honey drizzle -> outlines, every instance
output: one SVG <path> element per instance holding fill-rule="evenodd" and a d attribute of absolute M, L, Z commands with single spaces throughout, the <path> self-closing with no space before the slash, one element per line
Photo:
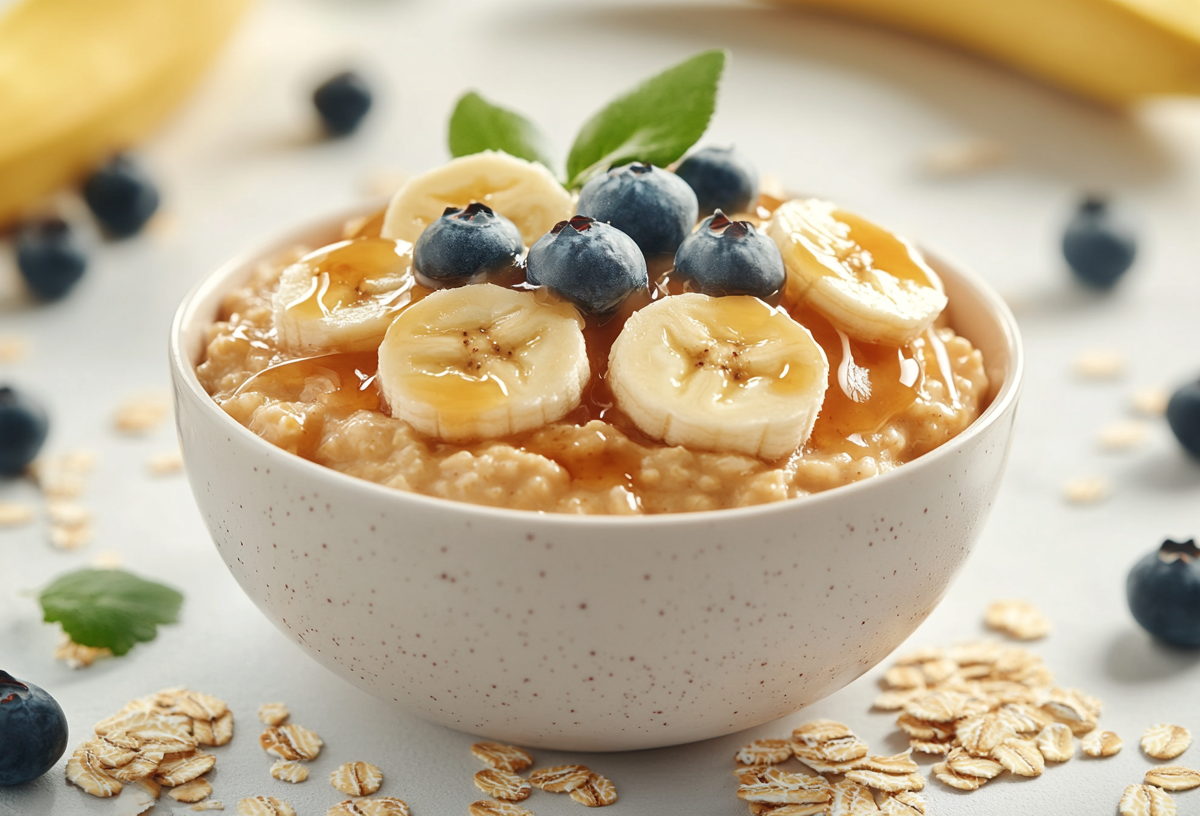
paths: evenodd
<path fill-rule="evenodd" d="M 867 446 L 861 437 L 876 432 L 921 396 L 924 378 L 932 375 L 943 382 L 956 408 L 961 406 L 947 351 L 932 327 L 911 344 L 900 348 L 858 342 L 834 328 L 819 312 L 802 303 L 784 303 L 793 318 L 810 330 L 830 361 L 830 378 L 823 407 L 804 452 L 854 452 Z M 519 434 L 510 441 L 518 449 L 548 458 L 565 468 L 573 481 L 581 486 L 624 487 L 637 504 L 636 477 L 642 462 L 641 448 L 662 446 L 662 442 L 646 436 L 616 405 L 607 379 L 609 351 L 631 313 L 662 297 L 690 291 L 686 282 L 672 276 L 671 258 L 651 261 L 649 287 L 628 297 L 612 316 L 587 315 L 583 329 L 591 373 L 579 405 L 558 424 L 581 426 L 598 419 L 628 438 L 627 444 L 615 444 L 603 427 L 595 430 L 603 444 L 596 446 L 573 446 L 561 440 L 554 425 Z M 386 412 L 375 383 L 377 352 L 336 352 L 279 362 L 247 379 L 231 396 L 253 389 L 277 401 L 297 401 L 310 377 L 332 375 L 339 384 L 357 381 L 359 385 L 347 395 L 342 387 L 318 397 L 330 415 L 348 415 L 357 409 Z M 346 226 L 346 243 L 379 242 L 384 210 Z M 516 290 L 533 290 L 546 297 L 555 297 L 526 283 L 523 264 L 488 278 L 488 282 Z M 306 421 L 300 455 L 311 459 L 323 429 Z M 763 195 L 756 208 L 753 221 L 765 221 L 782 201 Z M 938 372 L 922 371 L 917 353 L 919 345 L 932 349 Z M 414 303 L 434 290 L 415 281 L 404 289 Z M 270 348 L 261 340 L 238 334 L 240 327 L 233 334 L 259 348 Z M 767 299 L 773 307 L 786 300 L 786 290 Z M 324 290 L 316 285 L 308 297 L 322 301 Z M 896 249 L 905 254 L 916 251 L 906 243 Z"/>

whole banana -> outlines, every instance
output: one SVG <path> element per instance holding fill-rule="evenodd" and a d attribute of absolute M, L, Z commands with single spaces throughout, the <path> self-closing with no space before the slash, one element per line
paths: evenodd
<path fill-rule="evenodd" d="M 129 147 L 160 122 L 193 86 L 229 35 L 249 0 L 21 0 L 0 18 L 0 226 L 19 217 L 23 209 L 56 189 L 90 172 L 113 152 Z"/>
<path fill-rule="evenodd" d="M 1195 0 L 783 0 L 789 4 L 828 11 L 934 39 L 1001 62 L 1044 81 L 1105 104 L 1124 106 L 1148 96 L 1200 93 L 1200 3 Z"/>

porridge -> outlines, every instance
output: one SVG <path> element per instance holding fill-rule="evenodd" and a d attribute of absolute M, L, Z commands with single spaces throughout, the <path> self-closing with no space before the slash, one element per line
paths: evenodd
<path fill-rule="evenodd" d="M 393 488 L 470 503 L 544 512 L 626 514 L 713 510 L 785 500 L 844 485 L 900 467 L 959 434 L 986 408 L 988 384 L 980 352 L 944 322 L 942 285 L 915 248 L 876 226 L 826 203 L 759 196 L 733 222 L 719 211 L 698 226 L 694 207 L 678 254 L 652 253 L 648 264 L 627 236 L 584 213 L 590 182 L 577 201 L 558 186 L 521 176 L 526 194 L 513 201 L 511 177 L 545 171 L 502 154 L 481 154 L 456 160 L 405 184 L 386 211 L 352 221 L 323 248 L 299 247 L 261 264 L 246 283 L 226 296 L 197 370 L 202 385 L 232 418 L 272 444 L 326 467 Z M 492 266 L 470 261 L 471 274 L 455 276 L 421 238 L 443 222 L 462 233 L 496 232 L 505 248 Z M 570 275 L 619 253 L 614 274 L 619 296 Z M 726 268 L 749 269 L 750 290 L 718 278 Z M 469 164 L 476 188 L 448 187 L 447 178 L 462 179 Z M 632 183 L 675 174 L 647 166 Z M 455 232 L 441 242 L 453 250 L 464 240 Z M 698 246 L 699 263 L 688 261 L 685 249 Z M 781 277 L 771 278 L 775 258 L 783 260 Z"/>

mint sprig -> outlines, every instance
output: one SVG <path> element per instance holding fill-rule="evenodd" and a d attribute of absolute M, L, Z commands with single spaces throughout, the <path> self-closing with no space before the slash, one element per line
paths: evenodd
<path fill-rule="evenodd" d="M 593 175 L 616 165 L 638 162 L 664 167 L 682 157 L 706 130 L 715 108 L 717 90 L 727 57 L 725 50 L 704 51 L 646 80 L 607 104 L 584 124 L 575 139 L 567 159 L 565 186 L 573 190 L 582 186 Z M 489 150 L 499 150 L 553 168 L 541 130 L 523 115 L 485 101 L 479 94 L 471 91 L 459 99 L 451 118 L 449 130 L 450 153 L 456 157 Z"/>
<path fill-rule="evenodd" d="M 723 50 L 712 50 L 697 55 L 647 80 L 611 102 L 587 121 L 578 134 L 567 159 L 568 188 L 580 187 L 593 175 L 610 167 L 635 161 L 664 167 L 681 157 L 704 133 L 715 109 L 716 93 L 727 56 Z"/>
<path fill-rule="evenodd" d="M 517 112 L 492 104 L 475 92 L 469 92 L 458 101 L 450 119 L 448 137 L 450 152 L 455 158 L 495 149 L 525 160 L 539 162 L 548 167 L 553 165 L 544 135 L 534 123 Z"/>
<path fill-rule="evenodd" d="M 176 623 L 183 599 L 182 594 L 167 586 L 142 579 L 122 570 L 83 569 L 60 576 L 39 594 L 45 622 L 59 622 L 72 641 L 85 646 L 110 649 L 114 655 L 124 655 L 139 642 L 149 642 L 156 637 L 158 624 Z"/>

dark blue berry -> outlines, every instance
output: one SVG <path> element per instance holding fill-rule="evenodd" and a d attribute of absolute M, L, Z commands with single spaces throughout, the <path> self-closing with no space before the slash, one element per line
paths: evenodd
<path fill-rule="evenodd" d="M 63 710 L 49 694 L 35 684 L 18 681 L 6 672 L 0 670 L 0 786 L 18 785 L 40 777 L 53 767 L 66 750 L 68 739 L 68 724 Z"/>
<path fill-rule="evenodd" d="M 476 277 L 511 269 L 517 262 L 523 249 L 521 233 L 510 220 L 493 212 L 489 207 L 479 203 L 473 203 L 465 208 L 448 207 L 441 217 L 429 225 L 421 234 L 414 247 L 414 267 L 418 273 L 435 281 L 464 282 Z"/>
<path fill-rule="evenodd" d="M 540 238 L 529 251 L 527 259 L 527 278 L 530 283 L 548 288 L 581 307 L 586 313 L 607 314 L 615 310 L 628 295 L 648 287 L 647 262 L 638 247 L 628 235 L 613 227 L 585 216 L 578 215 L 567 221 L 559 222 L 550 232 Z"/>
<path fill-rule="evenodd" d="M 1111 209 L 1106 199 L 1092 196 L 1084 200 L 1066 228 L 1062 241 L 1062 250 L 1069 265 L 1080 281 L 1094 288 L 1109 289 L 1129 269 L 1135 259 L 1137 244 L 1135 233 L 1132 226 Z"/>
<path fill-rule="evenodd" d="M 675 256 L 675 274 L 691 281 L 700 292 L 711 296 L 750 295 L 765 298 L 775 294 L 783 285 L 785 277 L 784 264 L 779 250 L 773 240 L 757 231 L 748 221 L 730 221 L 719 208 L 713 215 L 706 219 L 681 245 Z"/>
<path fill-rule="evenodd" d="M 160 198 L 156 187 L 138 164 L 126 155 L 118 155 L 92 175 L 84 185 L 84 198 L 94 215 L 108 233 L 116 237 L 126 237 L 137 233 L 158 209 Z"/>
<path fill-rule="evenodd" d="M 46 412 L 40 404 L 8 386 L 0 386 L 0 475 L 7 476 L 19 475 L 38 454 L 48 434 L 49 422 Z"/>
<path fill-rule="evenodd" d="M 371 107 L 372 95 L 369 86 L 357 72 L 347 71 L 338 74 L 325 81 L 313 92 L 313 102 L 327 130 L 334 135 L 346 135 L 356 130 Z"/>
<path fill-rule="evenodd" d="M 1127 597 L 1130 610 L 1138 623 L 1152 635 L 1170 644 L 1189 647 L 1200 646 L 1200 561 L 1200 552 L 1192 539 L 1182 543 L 1167 540 L 1158 551 L 1150 553 L 1135 564 L 1127 578 Z"/>
<path fill-rule="evenodd" d="M 673 253 L 693 228 L 699 213 L 696 196 L 685 182 L 673 173 L 654 166 L 634 163 L 610 170 L 591 179 L 581 190 L 578 205 L 578 213 L 609 224 L 630 236 L 646 258 Z"/>
<path fill-rule="evenodd" d="M 1192 456 L 1200 457 L 1200 380 L 1182 386 L 1173 393 L 1168 403 L 1166 415 L 1170 427 L 1181 444 Z"/>
<path fill-rule="evenodd" d="M 727 149 L 708 147 L 699 150 L 687 157 L 676 169 L 676 174 L 690 185 L 698 198 L 700 214 L 711 213 L 718 209 L 731 213 L 751 212 L 759 196 L 759 177 L 756 168 L 744 155 L 731 147 Z"/>
<path fill-rule="evenodd" d="M 18 267 L 29 288 L 39 297 L 48 300 L 53 300 L 63 297 L 81 278 L 87 266 L 87 258 L 75 233 L 68 224 L 58 218 L 25 223 L 19 230 L 16 243 Z"/>

